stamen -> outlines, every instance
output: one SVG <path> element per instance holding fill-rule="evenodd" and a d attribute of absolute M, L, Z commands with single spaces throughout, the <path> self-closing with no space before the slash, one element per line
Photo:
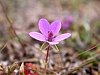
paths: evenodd
<path fill-rule="evenodd" d="M 51 43 L 53 36 L 53 35 L 52 31 L 48 31 L 48 41 L 50 41 Z"/>

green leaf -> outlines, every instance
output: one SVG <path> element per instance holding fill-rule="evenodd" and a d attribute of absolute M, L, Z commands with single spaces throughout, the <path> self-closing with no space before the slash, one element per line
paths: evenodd
<path fill-rule="evenodd" d="M 40 48 L 40 50 L 44 50 L 48 45 L 45 41 Z"/>

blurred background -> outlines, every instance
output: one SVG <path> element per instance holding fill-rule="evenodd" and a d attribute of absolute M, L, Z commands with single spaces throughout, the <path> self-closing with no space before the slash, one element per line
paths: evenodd
<path fill-rule="evenodd" d="M 39 31 L 38 27 L 38 23 L 39 19 L 44 18 L 46 18 L 50 23 L 57 19 L 61 20 L 62 26 L 62 30 L 61 28 L 60 34 L 63 33 L 68 32 L 72 33 L 72 36 L 69 38 L 61 42 L 60 43 L 58 46 L 61 55 L 59 57 L 59 53 L 57 50 L 53 49 L 50 51 L 49 58 L 50 56 L 49 63 L 49 68 L 53 68 L 57 65 L 62 65 L 63 62 L 63 66 L 67 66 L 72 64 L 76 65 L 86 59 L 94 55 L 99 52 L 100 52 L 100 45 L 99 47 L 100 41 L 100 0 L 0 0 L 0 63 L 2 63 L 6 65 L 10 64 L 16 61 L 23 62 L 21 61 L 32 62 L 39 65 L 39 66 L 43 66 L 43 61 L 45 58 L 46 49 L 41 51 L 40 48 L 43 42 L 40 42 L 32 38 L 28 35 L 29 32 L 34 31 Z M 74 59 L 73 58 L 82 52 L 84 52 L 85 51 L 89 49 L 91 49 L 85 53 Z"/>

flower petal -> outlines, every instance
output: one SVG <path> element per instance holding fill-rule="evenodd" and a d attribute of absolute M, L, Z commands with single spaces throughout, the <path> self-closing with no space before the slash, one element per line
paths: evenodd
<path fill-rule="evenodd" d="M 40 41 L 46 41 L 45 38 L 45 36 L 40 33 L 36 32 L 30 32 L 29 35 L 33 38 Z"/>
<path fill-rule="evenodd" d="M 54 41 L 58 41 L 58 42 L 70 37 L 72 35 L 70 33 L 66 33 L 61 35 L 60 35 L 54 38 Z"/>
<path fill-rule="evenodd" d="M 59 43 L 60 42 L 55 41 L 51 42 L 47 41 L 47 43 L 49 43 L 51 45 L 55 45 Z"/>
<path fill-rule="evenodd" d="M 39 29 L 43 35 L 48 36 L 48 32 L 50 24 L 49 23 L 46 19 L 41 19 L 40 18 L 39 22 L 38 26 L 39 24 Z"/>
<path fill-rule="evenodd" d="M 53 36 L 57 35 L 61 28 L 61 22 L 59 20 L 55 20 L 57 21 L 52 22 L 50 26 L 50 30 L 52 31 L 53 35 Z"/>

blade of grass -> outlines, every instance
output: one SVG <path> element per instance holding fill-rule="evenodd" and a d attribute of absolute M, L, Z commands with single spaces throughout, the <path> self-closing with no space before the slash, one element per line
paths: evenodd
<path fill-rule="evenodd" d="M 0 48 L 0 52 L 2 52 L 3 49 L 7 46 L 7 42 Z"/>
<path fill-rule="evenodd" d="M 98 43 L 98 44 L 91 48 L 90 48 L 87 50 L 83 52 L 82 52 L 75 57 L 76 58 L 85 53 L 91 50 L 100 45 L 100 43 Z"/>
<path fill-rule="evenodd" d="M 94 59 L 99 56 L 100 56 L 100 54 L 98 54 L 94 56 L 89 58 L 81 63 L 79 66 L 74 68 L 67 72 L 67 75 L 69 75 L 73 73 L 73 72 L 78 70 L 83 67 L 95 61 Z"/>

